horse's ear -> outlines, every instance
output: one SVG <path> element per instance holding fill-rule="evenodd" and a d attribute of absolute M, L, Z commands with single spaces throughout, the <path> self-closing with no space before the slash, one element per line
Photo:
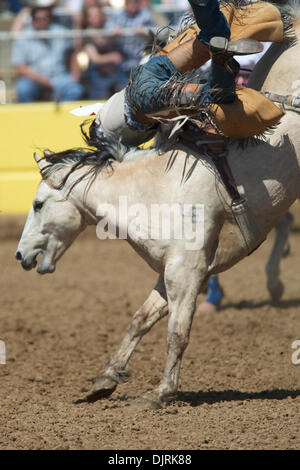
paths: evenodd
<path fill-rule="evenodd" d="M 63 178 L 61 171 L 57 172 L 49 175 L 45 180 L 49 185 L 55 189 L 59 189 L 60 185 L 62 184 Z M 50 165 L 48 161 L 47 160 L 36 153 L 34 153 L 34 158 L 38 166 L 42 176 L 43 178 L 43 170 Z M 50 155 L 54 152 L 48 151 L 50 150 L 45 150 L 44 152 L 44 156 Z"/>
<path fill-rule="evenodd" d="M 46 166 L 48 166 L 49 164 L 45 159 L 41 157 L 36 153 L 34 153 L 34 158 L 41 172 Z"/>
<path fill-rule="evenodd" d="M 50 156 L 54 154 L 54 152 L 50 151 L 52 150 L 46 149 L 45 148 L 44 153 L 45 158 L 46 156 Z"/>

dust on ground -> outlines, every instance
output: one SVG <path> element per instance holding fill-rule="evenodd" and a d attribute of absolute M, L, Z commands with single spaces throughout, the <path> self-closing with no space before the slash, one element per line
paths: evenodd
<path fill-rule="evenodd" d="M 0 233 L 1 283 L 0 340 L 5 341 L 7 352 L 7 364 L 0 366 L 0 449 L 282 449 L 300 449 L 300 366 L 292 364 L 292 343 L 300 338 L 300 262 L 299 241 L 300 204 L 295 204 L 296 226 L 290 238 L 291 255 L 282 261 L 281 276 L 285 284 L 285 293 L 279 306 L 271 306 L 265 284 L 264 267 L 272 245 L 273 233 L 256 252 L 220 277 L 226 296 L 219 312 L 211 315 L 195 315 L 190 342 L 183 359 L 178 400 L 166 409 L 146 411 L 133 410 L 130 405 L 136 397 L 158 385 L 163 370 L 166 353 L 167 319 L 163 319 L 140 343 L 129 365 L 131 375 L 128 382 L 119 386 L 111 397 L 94 403 L 75 405 L 74 400 L 84 396 L 91 386 L 91 380 L 103 367 L 118 345 L 133 314 L 142 303 L 155 283 L 156 275 L 124 241 L 100 241 L 96 237 L 94 228 L 81 235 L 60 261 L 54 274 L 40 277 L 35 271 L 25 272 L 13 258 L 24 221 L 23 217 L 0 217 Z"/>

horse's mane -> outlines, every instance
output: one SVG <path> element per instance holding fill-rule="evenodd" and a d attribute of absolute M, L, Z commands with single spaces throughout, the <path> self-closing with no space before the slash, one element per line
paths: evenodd
<path fill-rule="evenodd" d="M 299 23 L 300 19 L 300 7 L 299 0 L 279 0 L 278 3 L 274 2 L 269 2 L 274 4 L 280 11 L 284 29 L 284 40 L 287 48 L 294 46 L 297 42 L 297 38 L 294 27 Z"/>
<path fill-rule="evenodd" d="M 285 9 L 284 10 L 292 17 L 294 25 L 295 24 L 299 22 L 300 22 L 300 5 L 299 0 L 278 0 L 279 8 Z M 274 2 L 275 6 L 276 5 L 278 3 Z"/>
<path fill-rule="evenodd" d="M 65 185 L 71 174 L 86 166 L 90 168 L 72 184 L 69 193 L 71 192 L 75 185 L 84 179 L 89 177 L 88 189 L 95 180 L 100 171 L 106 168 L 113 169 L 114 162 L 123 161 L 127 153 L 129 155 L 133 149 L 126 147 L 119 141 L 115 139 L 108 139 L 102 134 L 97 134 L 94 123 L 88 120 L 80 124 L 81 134 L 87 147 L 78 147 L 58 152 L 53 152 L 45 149 L 43 157 L 49 164 L 42 169 L 41 174 L 42 178 L 46 179 L 59 170 L 66 167 L 71 168 L 61 182 L 57 189 L 62 189 Z M 85 128 L 88 124 L 90 129 L 86 132 Z M 139 149 L 134 149 L 137 153 Z"/>
<path fill-rule="evenodd" d="M 47 179 L 57 171 L 64 168 L 68 168 L 69 170 L 56 189 L 63 189 L 71 174 L 84 167 L 87 167 L 87 171 L 73 181 L 68 190 L 67 197 L 75 186 L 83 180 L 87 179 L 86 193 L 88 191 L 100 172 L 105 168 L 113 172 L 115 163 L 120 162 L 140 159 L 151 153 L 158 153 L 161 140 L 159 138 L 158 145 L 149 149 L 144 149 L 133 146 L 133 147 L 126 146 L 119 140 L 112 137 L 106 138 L 103 133 L 96 131 L 97 127 L 94 120 L 87 119 L 80 126 L 81 134 L 86 146 L 73 148 L 58 152 L 53 152 L 48 149 L 44 150 L 42 159 L 50 163 L 41 170 L 41 175 L 43 179 Z M 161 139 L 165 142 L 165 136 Z"/>

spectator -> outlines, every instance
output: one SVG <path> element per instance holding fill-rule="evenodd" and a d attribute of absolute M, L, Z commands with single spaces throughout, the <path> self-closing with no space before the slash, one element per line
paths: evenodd
<path fill-rule="evenodd" d="M 109 1 L 105 0 L 76 0 L 74 3 L 74 0 L 64 0 L 63 3 L 65 9 L 70 12 L 73 20 L 73 25 L 75 29 L 84 29 L 84 21 L 85 21 L 84 17 L 87 9 L 91 6 L 109 6 Z"/>
<path fill-rule="evenodd" d="M 153 23 L 151 13 L 149 9 L 142 8 L 141 0 L 125 0 L 125 6 L 123 10 L 117 13 L 111 15 L 107 23 L 106 28 L 111 29 L 116 35 L 120 36 L 120 28 L 132 28 L 136 31 L 134 36 L 125 36 L 121 38 L 119 36 L 119 49 L 123 56 L 123 61 L 121 67 L 122 72 L 125 74 L 127 81 L 131 71 L 137 67 L 142 57 L 142 51 L 146 44 L 146 37 L 141 34 L 141 28 L 148 27 L 152 27 Z"/>
<path fill-rule="evenodd" d="M 12 65 L 16 67 L 19 77 L 16 84 L 17 96 L 19 102 L 30 102 L 38 100 L 46 94 L 56 100 L 63 101 L 77 100 L 81 98 L 83 93 L 83 87 L 72 75 L 68 69 L 66 59 L 67 53 L 72 49 L 72 42 L 64 38 L 55 38 L 47 39 L 33 38 L 34 39 L 17 39 L 13 45 L 12 58 Z M 52 20 L 52 15 L 51 8 L 47 7 L 33 7 L 31 11 L 31 24 L 25 27 L 22 31 L 55 31 L 60 32 L 66 30 L 63 26 L 55 24 Z"/>
<path fill-rule="evenodd" d="M 67 10 L 71 13 L 73 24 L 74 29 L 83 29 L 84 27 L 84 18 L 86 10 L 91 6 L 97 6 L 101 3 L 97 0 L 79 0 L 77 4 L 76 11 L 75 9 L 71 10 L 70 6 L 72 2 L 71 2 L 69 6 L 66 0 L 64 4 L 66 9 Z"/>
<path fill-rule="evenodd" d="M 85 75 L 88 86 L 88 99 L 107 99 L 112 94 L 121 90 L 124 80 L 119 66 L 122 62 L 122 55 L 116 49 L 115 44 L 111 37 L 98 36 L 98 37 L 85 38 L 83 42 L 83 51 L 85 51 L 89 59 L 89 65 Z M 102 29 L 105 27 L 106 17 L 99 5 L 95 6 L 86 7 L 83 12 L 83 28 Z"/>
<path fill-rule="evenodd" d="M 52 17 L 55 23 L 60 23 L 62 17 L 56 17 L 53 11 L 56 6 L 57 0 L 29 0 L 24 2 L 23 8 L 19 9 L 15 17 L 11 27 L 11 32 L 17 32 L 23 30 L 25 26 L 31 24 L 31 12 L 32 8 L 36 7 L 47 8 L 52 8 Z"/>

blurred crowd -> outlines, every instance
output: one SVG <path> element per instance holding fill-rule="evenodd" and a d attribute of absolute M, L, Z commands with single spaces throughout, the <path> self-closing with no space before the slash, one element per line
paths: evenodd
<path fill-rule="evenodd" d="M 56 0 L 9 0 L 10 9 L 15 14 L 11 29 L 13 31 L 41 32 L 45 31 L 58 32 L 57 37 L 21 38 L 15 40 L 12 49 L 11 63 L 16 71 L 15 89 L 17 102 L 33 102 L 41 100 L 69 101 L 85 99 L 96 100 L 104 100 L 125 86 L 133 69 L 141 62 L 143 50 L 153 41 L 154 23 L 152 5 L 162 3 L 188 11 L 189 7 L 188 0 L 60 0 L 58 5 Z M 68 39 L 58 34 L 69 29 L 88 31 L 102 30 L 110 35 L 89 34 Z M 246 84 L 249 71 L 242 71 L 239 80 L 240 84 Z M 126 36 L 122 32 L 122 28 L 131 28 L 135 32 Z M 253 68 L 256 60 L 251 56 L 252 62 L 248 68 Z M 59 6 L 65 14 L 56 14 Z"/>
<path fill-rule="evenodd" d="M 13 44 L 11 62 L 17 73 L 16 87 L 17 101 L 22 102 L 31 102 L 43 99 L 53 99 L 57 101 L 65 101 L 85 99 L 106 99 L 113 93 L 123 88 L 130 76 L 130 71 L 138 65 L 143 50 L 148 40 L 146 32 L 154 25 L 150 8 L 147 0 L 125 0 L 123 8 L 115 9 L 108 17 L 103 8 L 109 6 L 108 0 L 65 0 L 63 7 L 68 14 L 55 16 L 55 0 L 32 0 L 29 4 L 19 10 L 12 25 L 12 31 L 40 31 L 60 32 L 68 29 L 85 30 L 107 30 L 111 32 L 110 36 L 102 35 L 77 37 L 73 39 L 60 36 L 48 38 L 25 38 L 16 39 Z M 134 28 L 134 35 L 122 35 L 122 28 Z"/>

